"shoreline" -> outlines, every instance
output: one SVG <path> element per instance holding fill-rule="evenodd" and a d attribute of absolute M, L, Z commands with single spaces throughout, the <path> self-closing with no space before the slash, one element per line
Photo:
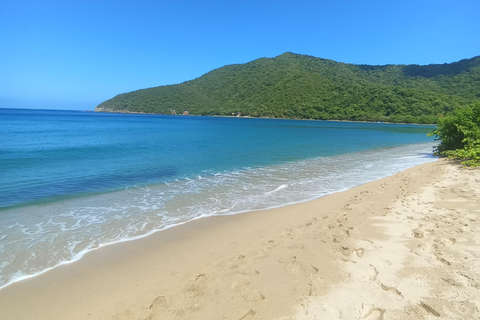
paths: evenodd
<path fill-rule="evenodd" d="M 5 284 L 0 286 L 0 290 L 7 287 L 13 283 L 19 282 L 39 275 L 63 265 L 70 264 L 79 260 L 87 253 L 111 245 L 140 239 L 151 235 L 157 232 L 163 231 L 198 219 L 219 215 L 232 215 L 241 214 L 254 211 L 275 209 L 281 207 L 315 200 L 330 194 L 345 191 L 353 187 L 395 174 L 399 170 L 404 170 L 405 167 L 416 165 L 417 160 L 403 162 L 400 166 L 394 166 L 388 170 L 375 173 L 375 170 L 366 169 L 360 170 L 355 180 L 351 175 L 349 179 L 341 179 L 338 181 L 346 181 L 346 183 L 339 182 L 337 186 L 323 190 L 324 185 L 313 186 L 313 193 L 305 193 L 300 197 L 290 197 L 287 192 L 286 197 L 281 197 L 280 202 L 271 202 L 260 205 L 257 204 L 256 208 L 250 205 L 237 207 L 227 212 L 224 210 L 203 212 L 201 215 L 196 216 L 192 215 L 186 220 L 180 219 L 157 225 L 141 232 L 129 233 L 125 232 L 122 237 L 101 239 L 101 241 L 86 237 L 84 238 L 88 245 L 83 247 L 82 250 L 70 251 L 71 255 L 63 255 L 62 259 L 50 260 L 49 264 L 37 265 L 37 269 L 32 272 L 25 269 L 24 273 L 19 272 Z M 94 194 L 92 198 L 95 203 L 95 206 L 102 206 L 109 203 L 120 203 L 124 190 Z M 85 196 L 90 199 L 90 195 L 79 195 L 60 202 L 48 205 L 44 211 L 56 212 L 58 206 L 69 208 L 81 208 L 84 203 Z M 411 158 L 421 158 L 418 161 L 437 161 L 435 157 L 429 155 L 426 160 L 424 156 L 415 156 Z M 61 248 L 71 245 L 68 243 L 64 244 L 57 242 L 53 248 Z M 34 206 L 25 207 L 31 212 L 39 209 Z M 14 274 L 12 266 L 6 275 L 10 276 Z M 272 189 L 264 194 L 269 194 L 269 196 L 277 191 Z M 297 177 L 302 172 L 288 168 L 292 172 L 297 172 Z M 313 161 L 314 159 L 307 160 L 301 161 Z M 349 161 L 345 165 L 350 166 Z M 312 179 L 311 174 L 307 178 Z M 94 202 L 90 201 L 90 206 Z M 365 151 L 368 153 L 374 151 Z M 36 260 L 32 260 L 34 264 Z"/>
<path fill-rule="evenodd" d="M 78 111 L 90 113 L 122 114 L 128 114 L 151 115 L 170 116 L 189 117 L 187 116 L 196 117 L 201 117 L 224 118 L 233 118 L 256 119 L 263 119 L 286 120 L 291 120 L 314 121 L 327 121 L 340 122 L 363 123 L 393 124 L 407 125 L 436 126 L 436 123 L 413 123 L 397 122 L 366 120 L 349 120 L 327 119 L 298 118 L 277 118 L 273 117 L 251 116 L 242 116 L 220 115 L 212 115 L 190 114 L 186 115 L 182 114 L 173 114 L 155 113 L 151 113 L 131 111 L 105 111 L 101 110 L 97 111 L 96 108 L 92 111 L 88 110 L 76 110 Z"/>
<path fill-rule="evenodd" d="M 89 252 L 74 264 L 63 265 L 35 277 L 14 283 L 0 290 L 0 316 L 3 312 L 11 319 L 28 319 L 27 310 L 34 310 L 35 319 L 55 319 L 68 312 L 63 318 L 82 319 L 88 314 L 91 319 L 113 318 L 118 319 L 145 318 L 149 315 L 178 318 L 202 318 L 216 312 L 216 318 L 253 318 L 282 319 L 300 318 L 299 313 L 332 315 L 318 309 L 319 301 L 342 288 L 346 281 L 364 273 L 361 268 L 348 271 L 348 265 L 361 265 L 363 259 L 376 251 L 367 242 L 358 247 L 354 242 L 363 241 L 359 236 L 366 229 L 373 243 L 389 242 L 372 220 L 396 214 L 387 212 L 395 209 L 400 198 L 413 206 L 415 201 L 406 201 L 405 197 L 415 195 L 434 181 L 437 185 L 443 182 L 438 178 L 442 171 L 455 170 L 456 176 L 466 174 L 447 161 L 441 160 L 411 168 L 383 179 L 372 181 L 345 191 L 331 194 L 315 200 L 273 209 L 199 219 L 137 240 L 118 243 L 114 246 L 104 246 Z M 378 287 L 387 295 L 406 300 L 408 290 L 391 285 L 395 280 L 383 280 Z M 371 315 L 382 313 L 395 314 L 395 310 L 371 306 Z M 429 231 L 413 231 L 413 239 L 427 238 Z M 363 275 L 356 283 L 370 277 L 374 283 L 380 281 L 378 275 Z M 447 261 L 446 255 L 433 253 L 432 257 L 444 264 L 437 256 Z M 421 298 L 433 310 L 441 309 L 434 303 Z M 426 307 L 411 307 L 413 311 L 420 314 Z M 386 272 L 381 265 L 375 268 L 376 272 Z M 372 198 L 382 194 L 380 201 Z M 408 183 L 417 186 L 408 189 Z"/>

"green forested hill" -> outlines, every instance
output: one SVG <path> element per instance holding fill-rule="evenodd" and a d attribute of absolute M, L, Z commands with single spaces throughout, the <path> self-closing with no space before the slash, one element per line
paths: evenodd
<path fill-rule="evenodd" d="M 396 65 L 376 66 L 347 64 L 309 56 L 286 53 L 274 58 L 263 58 L 244 64 L 226 66 L 212 71 L 196 79 L 179 84 L 145 89 L 122 94 L 100 104 L 95 110 L 107 112 L 135 112 L 172 114 L 172 109 L 181 114 L 186 108 L 190 114 L 203 115 L 228 115 L 240 113 L 245 116 L 263 117 L 353 120 L 431 123 L 435 122 L 438 115 L 448 113 L 458 106 L 480 99 L 480 56 L 449 64 L 420 66 L 416 65 Z"/>

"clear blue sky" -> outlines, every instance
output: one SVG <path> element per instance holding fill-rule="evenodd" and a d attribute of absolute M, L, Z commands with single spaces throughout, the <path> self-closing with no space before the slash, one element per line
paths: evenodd
<path fill-rule="evenodd" d="M 229 64 L 243 63 L 262 57 L 274 57 L 287 51 L 356 64 L 423 64 L 452 62 L 480 55 L 480 0 L 445 1 L 441 0 L 323 1 L 263 1 L 259 0 L 227 1 L 173 1 L 102 1 L 0 0 L 0 107 L 43 108 L 91 110 L 101 102 L 118 94 L 143 88 L 178 83 L 198 77 L 211 70 Z"/>

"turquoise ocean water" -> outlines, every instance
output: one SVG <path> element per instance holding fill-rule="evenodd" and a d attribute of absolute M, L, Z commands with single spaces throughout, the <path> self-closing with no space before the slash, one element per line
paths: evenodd
<path fill-rule="evenodd" d="M 390 175 L 416 165 L 436 160 L 432 155 L 433 139 L 425 136 L 432 126 L 403 125 L 369 123 L 179 116 L 92 113 L 88 112 L 14 109 L 0 109 L 0 287 L 43 272 L 58 265 L 78 260 L 87 252 L 108 244 L 135 239 L 197 218 L 265 209 L 309 200 Z"/>

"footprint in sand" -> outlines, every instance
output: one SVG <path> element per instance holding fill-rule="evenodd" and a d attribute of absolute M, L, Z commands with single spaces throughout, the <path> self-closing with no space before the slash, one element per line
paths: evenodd
<path fill-rule="evenodd" d="M 150 320 L 155 319 L 155 315 L 158 311 L 158 308 L 163 308 L 164 310 L 168 308 L 168 306 L 167 301 L 165 296 L 157 296 L 148 307 L 149 308 L 144 307 L 144 309 L 148 309 L 151 310 L 150 313 L 150 315 L 146 318 L 143 320 Z M 129 316 L 128 319 L 131 319 L 131 316 Z"/>
<path fill-rule="evenodd" d="M 239 320 L 244 320 L 253 318 L 256 314 L 256 312 L 254 310 L 250 309 L 245 315 L 239 318 Z"/>
<path fill-rule="evenodd" d="M 242 292 L 246 290 L 251 283 L 249 280 L 248 281 L 246 276 L 242 277 L 236 281 L 234 281 L 231 285 L 232 292 L 233 291 Z"/>
<path fill-rule="evenodd" d="M 440 314 L 434 309 L 430 306 L 423 302 L 420 302 L 420 306 L 424 308 L 428 313 L 430 313 L 436 317 L 440 317 Z"/>
<path fill-rule="evenodd" d="M 194 296 L 198 296 L 204 294 L 206 290 L 206 275 L 205 273 L 201 273 L 196 276 L 196 277 L 189 285 L 187 289 L 188 291 L 193 293 Z"/>
<path fill-rule="evenodd" d="M 273 240 L 269 240 L 267 244 L 267 249 L 271 249 L 275 247 L 275 241 Z"/>
<path fill-rule="evenodd" d="M 385 309 L 377 308 L 373 308 L 368 311 L 368 312 L 363 318 L 363 319 L 372 320 L 383 320 L 384 318 Z"/>
<path fill-rule="evenodd" d="M 238 269 L 243 262 L 246 257 L 245 255 L 238 255 L 238 256 L 231 258 L 229 264 L 231 270 L 235 270 Z"/>
<path fill-rule="evenodd" d="M 167 306 L 166 296 L 159 296 L 155 298 L 153 302 L 150 306 L 151 309 L 154 306 Z"/>
<path fill-rule="evenodd" d="M 357 256 L 357 257 L 361 258 L 364 255 L 365 249 L 361 247 L 359 248 L 355 248 L 354 251 Z"/>
<path fill-rule="evenodd" d="M 370 268 L 365 268 L 362 270 L 364 273 L 362 277 L 364 282 L 372 282 L 377 280 L 378 272 L 376 268 L 372 265 L 370 265 Z"/>
<path fill-rule="evenodd" d="M 242 296 L 246 302 L 259 302 L 265 300 L 265 297 L 260 291 L 256 290 L 251 291 L 247 290 L 246 289 Z"/>
<path fill-rule="evenodd" d="M 270 251 L 277 246 L 279 245 L 277 244 L 276 244 L 274 240 L 269 240 L 268 242 L 263 244 L 263 247 L 261 253 L 258 254 L 258 257 L 262 258 L 263 257 L 267 257 L 270 255 Z"/>
<path fill-rule="evenodd" d="M 453 286 L 459 287 L 463 286 L 461 284 L 457 283 L 454 279 L 450 278 L 440 278 L 444 281 L 449 284 Z"/>
<path fill-rule="evenodd" d="M 473 277 L 469 276 L 469 275 L 459 271 L 457 271 L 457 274 L 461 276 L 466 279 L 467 279 L 468 283 L 468 285 L 474 288 L 480 288 L 480 287 L 479 283 L 475 281 Z"/>
<path fill-rule="evenodd" d="M 380 283 L 382 290 L 391 292 L 403 298 L 403 295 L 402 294 L 397 288 L 393 287 L 386 286 L 382 283 L 380 281 Z"/>
<path fill-rule="evenodd" d="M 435 252 L 434 254 L 437 260 L 448 266 L 452 265 L 451 264 L 451 262 L 450 262 L 444 258 L 442 257 L 440 252 Z"/>
<path fill-rule="evenodd" d="M 418 228 L 417 228 L 413 230 L 412 229 L 413 235 L 416 238 L 423 238 L 424 236 L 424 231 L 422 229 Z"/>

